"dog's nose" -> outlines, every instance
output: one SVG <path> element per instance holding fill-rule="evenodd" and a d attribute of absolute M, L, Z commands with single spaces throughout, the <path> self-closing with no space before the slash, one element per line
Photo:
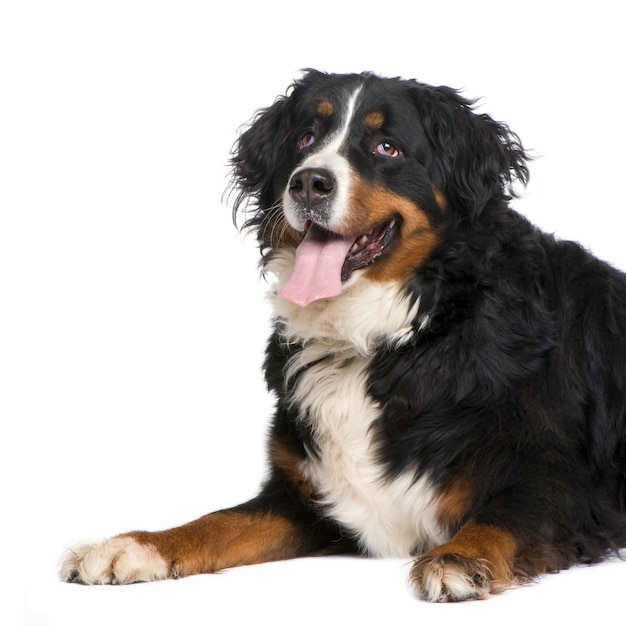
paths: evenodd
<path fill-rule="evenodd" d="M 309 212 L 314 213 L 322 209 L 328 209 L 330 201 L 334 193 L 335 187 L 335 178 L 328 170 L 319 168 L 308 168 L 299 171 L 292 176 L 289 185 L 289 192 L 295 202 L 296 202 L 304 209 L 305 213 Z"/>

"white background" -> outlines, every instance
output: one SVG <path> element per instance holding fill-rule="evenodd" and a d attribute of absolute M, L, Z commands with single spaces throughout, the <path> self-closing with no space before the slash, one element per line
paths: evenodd
<path fill-rule="evenodd" d="M 526 195 L 515 205 L 545 229 L 583 242 L 600 256 L 626 269 L 622 215 L 625 159 L 623 9 L 613 0 L 592 2 L 415 1 L 295 2 L 85 1 L 3 2 L 0 11 L 0 334 L 2 454 L 2 605 L 12 614 L 3 624 L 18 624 L 25 602 L 25 624 L 186 624 L 271 622 L 276 624 L 413 623 L 424 620 L 505 623 L 514 618 L 545 623 L 544 613 L 554 611 L 561 623 L 580 623 L 602 616 L 619 624 L 626 580 L 626 563 L 578 568 L 484 602 L 432 607 L 413 598 L 405 582 L 410 566 L 403 560 L 312 559 L 244 568 L 217 575 L 122 588 L 90 588 L 57 582 L 56 569 L 63 550 L 76 542 L 137 528 L 159 529 L 185 522 L 212 510 L 239 503 L 255 493 L 264 471 L 264 437 L 272 404 L 265 392 L 259 367 L 269 324 L 252 238 L 236 233 L 226 197 L 229 153 L 239 128 L 257 108 L 269 105 L 306 66 L 329 71 L 374 71 L 463 88 L 469 97 L 484 96 L 481 110 L 508 123 L 537 154 Z"/>

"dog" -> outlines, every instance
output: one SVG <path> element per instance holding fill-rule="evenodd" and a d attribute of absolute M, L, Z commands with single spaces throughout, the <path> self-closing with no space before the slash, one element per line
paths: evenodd
<path fill-rule="evenodd" d="M 236 566 L 312 555 L 349 554 L 412 559 L 410 581 L 418 597 L 433 602 L 481 599 L 577 564 L 597 562 L 626 546 L 626 275 L 576 245 L 542 232 L 509 206 L 529 177 L 529 153 L 508 126 L 476 111 L 475 104 L 455 89 L 371 74 L 330 74 L 308 69 L 274 104 L 260 111 L 239 137 L 233 150 L 234 210 L 257 235 L 263 272 L 270 276 L 274 323 L 264 362 L 265 378 L 277 402 L 268 440 L 269 475 L 254 498 L 240 506 L 215 512 L 182 526 L 158 532 L 134 531 L 70 550 L 61 567 L 62 579 L 86 584 L 123 583 L 182 577 Z"/>

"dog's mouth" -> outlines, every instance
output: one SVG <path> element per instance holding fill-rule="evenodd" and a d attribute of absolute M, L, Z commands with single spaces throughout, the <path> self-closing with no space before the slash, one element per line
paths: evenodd
<path fill-rule="evenodd" d="M 351 276 L 354 271 L 365 267 L 375 262 L 380 256 L 393 238 L 398 226 L 397 219 L 392 219 L 376 226 L 367 232 L 356 237 L 342 235 L 329 231 L 313 222 L 307 221 L 305 225 L 305 234 L 296 251 L 296 257 L 293 272 L 280 291 L 281 296 L 303 307 L 316 300 L 337 296 L 342 293 L 343 285 Z"/>
<path fill-rule="evenodd" d="M 395 233 L 396 225 L 396 220 L 393 219 L 375 227 L 365 234 L 361 235 L 355 239 L 345 259 L 341 269 L 341 278 L 344 282 L 349 279 L 353 271 L 374 263 L 377 258 L 381 255 Z"/>

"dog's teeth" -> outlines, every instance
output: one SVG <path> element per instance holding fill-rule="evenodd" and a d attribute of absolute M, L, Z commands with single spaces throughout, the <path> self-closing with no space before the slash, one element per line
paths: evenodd
<path fill-rule="evenodd" d="M 360 249 L 364 247 L 367 243 L 371 234 L 372 233 L 367 233 L 369 234 L 364 234 L 357 238 L 354 243 L 350 249 L 349 253 L 352 254 L 356 252 Z"/>

